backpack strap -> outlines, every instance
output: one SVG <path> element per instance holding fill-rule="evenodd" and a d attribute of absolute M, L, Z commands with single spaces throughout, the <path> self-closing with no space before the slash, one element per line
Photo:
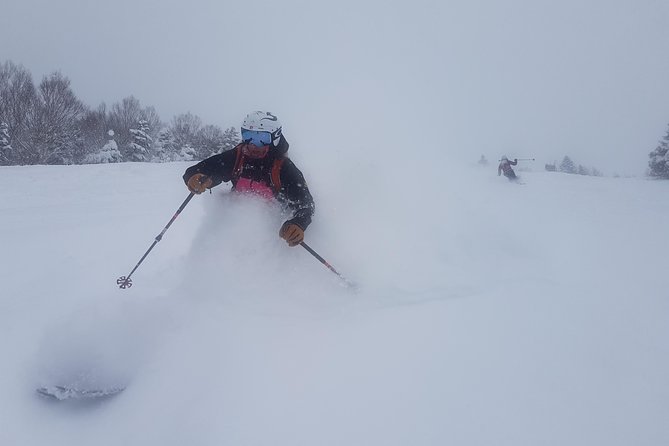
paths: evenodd
<path fill-rule="evenodd" d="M 282 166 L 286 158 L 283 156 L 276 158 L 273 162 L 270 174 L 270 186 L 277 195 L 281 188 L 281 183 L 280 174 Z M 236 157 L 231 179 L 234 185 L 241 175 L 243 169 L 244 159 L 245 158 L 242 152 L 242 147 L 241 144 L 236 148 Z"/>
<path fill-rule="evenodd" d="M 272 166 L 270 178 L 271 186 L 274 192 L 278 194 L 281 188 L 281 183 L 280 174 L 282 166 L 286 158 L 282 156 L 282 157 L 275 159 Z"/>

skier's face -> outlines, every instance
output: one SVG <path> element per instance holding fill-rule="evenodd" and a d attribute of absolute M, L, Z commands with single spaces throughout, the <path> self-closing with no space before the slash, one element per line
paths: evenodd
<path fill-rule="evenodd" d="M 265 145 L 259 147 L 249 142 L 247 142 L 243 145 L 242 150 L 243 154 L 248 157 L 254 159 L 259 159 L 264 158 L 267 154 L 269 150 L 269 145 Z"/>

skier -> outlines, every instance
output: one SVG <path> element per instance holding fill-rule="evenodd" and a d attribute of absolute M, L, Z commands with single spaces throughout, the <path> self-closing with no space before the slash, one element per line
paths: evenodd
<path fill-rule="evenodd" d="M 514 181 L 518 179 L 514 171 L 511 166 L 517 165 L 518 161 L 517 159 L 513 159 L 515 160 L 510 162 L 507 156 L 502 156 L 501 161 L 498 167 L 498 175 L 499 177 L 503 171 L 505 177 L 507 177 L 510 181 Z"/>
<path fill-rule="evenodd" d="M 292 211 L 292 218 L 283 223 L 279 231 L 279 236 L 285 240 L 290 247 L 299 245 L 304 239 L 304 232 L 310 223 L 315 210 L 315 205 L 302 173 L 286 155 L 289 145 L 282 133 L 282 127 L 277 117 L 269 112 L 255 111 L 246 116 L 241 127 L 242 142 L 232 149 L 210 157 L 188 168 L 184 173 L 183 178 L 189 190 L 194 193 L 199 194 L 224 182 L 232 182 L 232 190 L 238 192 L 251 193 L 270 199 L 275 199 Z"/>

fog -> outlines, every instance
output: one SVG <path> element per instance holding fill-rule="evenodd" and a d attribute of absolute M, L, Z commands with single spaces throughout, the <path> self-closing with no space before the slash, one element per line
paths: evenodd
<path fill-rule="evenodd" d="M 123 0 L 100 4 L 79 0 L 10 0 L 0 18 L 0 58 L 24 65 L 37 80 L 56 69 L 68 76 L 77 95 L 89 105 L 111 104 L 130 94 L 155 107 L 164 121 L 189 110 L 207 123 L 237 127 L 248 110 L 265 109 L 277 113 L 294 148 L 290 153 L 317 158 L 326 152 L 398 160 L 413 156 L 447 164 L 452 159 L 476 161 L 482 153 L 492 160 L 503 154 L 537 160 L 531 167 L 539 171 L 545 162 L 560 161 L 565 154 L 584 166 L 593 166 L 607 174 L 643 175 L 650 153 L 664 134 L 669 117 L 669 60 L 666 56 L 669 43 L 669 3 L 659 0 L 589 0 L 431 1 L 393 2 L 348 0 L 324 3 L 297 1 L 222 2 L 211 0 L 176 2 Z M 387 148 L 391 142 L 402 153 L 391 153 Z"/>

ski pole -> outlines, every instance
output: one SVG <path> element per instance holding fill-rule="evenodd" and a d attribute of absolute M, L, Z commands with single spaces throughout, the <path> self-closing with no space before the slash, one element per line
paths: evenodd
<path fill-rule="evenodd" d="M 342 275 L 322 257 L 309 246 L 305 242 L 301 242 L 300 245 L 318 260 L 341 279 L 349 288 L 354 288 L 357 286 Z"/>
<path fill-rule="evenodd" d="M 116 283 L 122 289 L 128 288 L 132 286 L 131 276 L 144 260 L 148 255 L 154 247 L 162 238 L 165 233 L 171 225 L 176 219 L 196 193 L 191 192 L 178 209 L 174 215 L 164 228 L 161 233 L 156 236 L 153 243 L 141 258 L 137 264 L 127 276 L 122 276 L 118 278 Z"/>

